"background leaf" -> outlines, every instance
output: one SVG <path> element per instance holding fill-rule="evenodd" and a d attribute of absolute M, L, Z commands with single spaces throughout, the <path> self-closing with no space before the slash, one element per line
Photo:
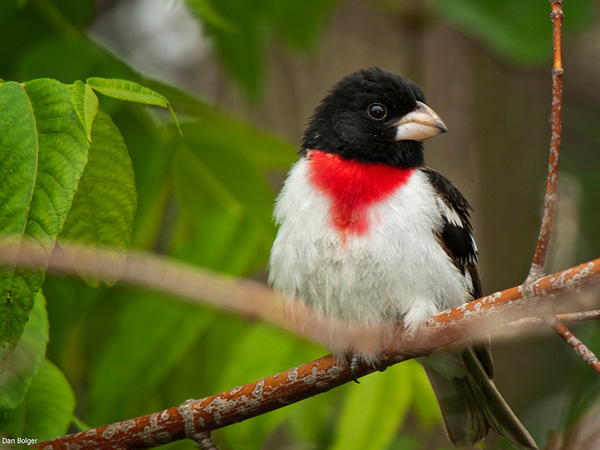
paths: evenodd
<path fill-rule="evenodd" d="M 75 399 L 72 389 L 64 375 L 56 366 L 46 359 L 44 359 L 37 374 L 33 379 L 30 387 L 24 400 L 16 409 L 9 412 L 5 415 L 4 420 L 7 426 L 3 434 L 23 439 L 35 439 L 39 442 L 65 434 L 73 418 L 73 413 L 75 405 Z"/>
<path fill-rule="evenodd" d="M 363 449 L 367 448 L 375 450 L 388 448 L 408 411 L 412 397 L 412 372 L 419 367 L 404 363 L 388 368 L 383 373 L 372 374 L 362 378 L 360 385 L 353 386 L 346 399 L 337 428 L 333 449 Z"/>
<path fill-rule="evenodd" d="M 15 349 L 8 358 L 5 371 L 0 372 L 0 410 L 14 409 L 24 398 L 34 377 L 37 373 L 44 358 L 48 341 L 48 319 L 46 309 L 46 302 L 42 293 L 38 292 L 29 320 L 25 326 L 22 337 Z"/>
<path fill-rule="evenodd" d="M 211 5 L 210 0 L 186 0 L 192 10 L 198 14 L 206 23 L 215 28 L 221 29 L 225 31 L 232 31 L 233 27 L 231 23 L 230 23 L 215 11 Z"/>
<path fill-rule="evenodd" d="M 315 45 L 326 20 L 339 0 L 311 0 L 299 3 L 275 0 L 261 0 L 253 2 L 242 0 L 230 0 L 226 2 L 215 0 L 203 0 L 199 6 L 197 0 L 188 2 L 204 21 L 210 34 L 214 41 L 223 64 L 234 78 L 248 99 L 255 102 L 263 89 L 265 81 L 266 49 L 269 42 L 282 36 L 285 42 L 297 49 L 307 51 Z M 207 3 L 211 5 L 210 12 L 206 7 Z M 222 19 L 216 23 L 214 17 Z M 243 40 L 244 46 L 239 45 Z M 221 24 L 227 23 L 226 27 Z"/>
<path fill-rule="evenodd" d="M 154 391 L 165 376 L 177 365 L 181 363 L 182 358 L 213 317 L 213 312 L 198 309 L 189 305 L 167 302 L 160 295 L 127 292 L 128 296 L 121 296 L 121 301 L 125 302 L 119 313 L 115 327 L 106 341 L 105 347 L 99 350 L 99 356 L 91 378 L 87 420 L 93 426 L 129 418 L 143 411 L 152 412 L 152 407 L 148 405 L 149 393 Z"/>
<path fill-rule="evenodd" d="M 287 166 L 293 158 L 292 148 L 281 142 L 214 114 L 207 114 L 202 121 L 183 124 L 184 138 L 175 155 L 174 168 L 176 194 L 183 211 L 172 246 L 173 251 L 185 260 L 203 265 L 218 249 L 235 247 L 238 251 L 222 253 L 223 259 L 212 267 L 229 273 L 243 274 L 263 263 L 267 257 L 276 231 L 270 217 L 275 194 L 264 177 L 265 168 Z"/>
<path fill-rule="evenodd" d="M 298 346 L 297 340 L 285 333 L 267 326 L 254 326 L 241 335 L 232 349 L 231 354 L 220 381 L 217 390 L 218 392 L 268 376 L 278 372 L 289 365 L 290 357 Z M 269 433 L 285 420 L 286 414 L 284 410 L 277 410 L 268 414 L 227 427 L 223 432 L 224 436 L 230 447 L 250 449 L 259 447 Z M 268 347 L 270 352 L 262 351 Z"/>
<path fill-rule="evenodd" d="M 499 2 L 483 0 L 460 0 L 449 2 L 437 0 L 437 6 L 443 15 L 449 18 L 469 33 L 481 40 L 505 58 L 521 64 L 530 65 L 549 60 L 552 54 L 552 32 L 551 23 L 548 19 L 548 3 L 534 0 L 510 0 Z M 563 22 L 566 30 L 580 28 L 589 22 L 593 14 L 593 3 L 585 0 L 573 0 L 563 6 L 568 19 Z"/>

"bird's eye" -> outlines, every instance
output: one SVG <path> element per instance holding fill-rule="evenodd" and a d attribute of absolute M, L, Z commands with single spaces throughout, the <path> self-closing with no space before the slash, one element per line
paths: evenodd
<path fill-rule="evenodd" d="M 371 104 L 368 108 L 368 113 L 371 118 L 378 121 L 382 120 L 386 117 L 387 113 L 387 111 L 384 105 L 379 103 L 373 103 L 375 104 Z"/>

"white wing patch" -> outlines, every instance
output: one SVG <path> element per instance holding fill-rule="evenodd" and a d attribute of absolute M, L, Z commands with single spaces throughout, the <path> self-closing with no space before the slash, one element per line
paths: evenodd
<path fill-rule="evenodd" d="M 439 209 L 443 216 L 445 216 L 448 222 L 453 225 L 459 227 L 464 228 L 464 224 L 458 213 L 450 206 L 439 196 L 436 200 Z"/>

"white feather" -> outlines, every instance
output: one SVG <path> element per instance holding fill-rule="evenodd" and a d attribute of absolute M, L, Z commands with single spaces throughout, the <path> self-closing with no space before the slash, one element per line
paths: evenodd
<path fill-rule="evenodd" d="M 441 197 L 437 197 L 436 202 L 442 214 L 445 216 L 449 223 L 459 227 L 464 228 L 464 225 L 462 220 L 457 212 L 444 201 Z"/>

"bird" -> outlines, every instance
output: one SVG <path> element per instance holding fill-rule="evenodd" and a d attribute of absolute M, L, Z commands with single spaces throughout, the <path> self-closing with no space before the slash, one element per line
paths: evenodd
<path fill-rule="evenodd" d="M 427 103 L 423 90 L 412 81 L 376 67 L 357 70 L 335 84 L 317 106 L 307 124 L 297 162 L 293 165 L 275 202 L 274 219 L 279 227 L 273 244 L 269 261 L 269 282 L 290 306 L 303 305 L 334 322 L 344 324 L 321 338 L 337 357 L 351 359 L 353 376 L 361 361 L 377 365 L 381 347 L 368 343 L 364 333 L 353 341 L 351 331 L 362 327 L 378 341 L 377 323 L 401 323 L 410 333 L 439 312 L 482 297 L 482 287 L 477 268 L 478 251 L 470 221 L 471 206 L 462 194 L 448 179 L 425 164 L 423 141 L 446 132 L 447 127 L 440 117 Z M 455 446 L 472 446 L 486 437 L 491 429 L 519 449 L 538 449 L 535 442 L 501 395 L 493 381 L 493 365 L 488 344 L 471 344 L 439 350 L 420 359 L 437 398 L 448 438 Z M 341 329 L 350 330 L 346 335 L 334 336 Z"/>

